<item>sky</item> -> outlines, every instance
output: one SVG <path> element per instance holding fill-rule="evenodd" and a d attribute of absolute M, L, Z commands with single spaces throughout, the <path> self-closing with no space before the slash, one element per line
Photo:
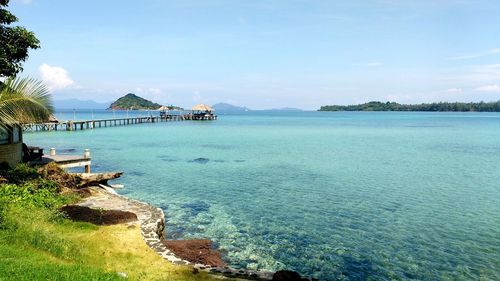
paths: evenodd
<path fill-rule="evenodd" d="M 374 100 L 413 103 L 447 101 L 500 101 L 500 0 L 353 0 L 349 1 L 291 0 L 187 0 L 178 1 L 158 0 L 99 0 L 74 1 L 54 0 L 12 0 L 8 9 L 20 18 L 19 24 L 35 32 L 41 43 L 41 49 L 31 51 L 22 75 L 42 79 L 50 88 L 56 101 L 74 98 L 107 102 L 131 92 L 159 103 L 189 107 L 195 104 L 225 102 L 257 109 L 288 107 L 315 109 L 327 104 L 356 104 Z"/>

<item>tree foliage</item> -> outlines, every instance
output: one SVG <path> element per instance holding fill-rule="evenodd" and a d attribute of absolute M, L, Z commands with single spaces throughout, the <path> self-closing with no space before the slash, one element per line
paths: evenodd
<path fill-rule="evenodd" d="M 114 102 L 110 105 L 109 109 L 126 110 L 126 109 L 137 110 L 145 109 L 147 110 L 149 109 L 154 110 L 159 109 L 161 105 L 145 99 L 131 93 L 128 93 L 128 94 L 120 98 Z"/>
<path fill-rule="evenodd" d="M 442 112 L 446 111 L 451 112 L 500 112 L 500 101 L 494 102 L 465 103 L 461 102 L 456 102 L 452 103 L 446 102 L 433 103 L 411 104 L 401 104 L 393 102 L 386 102 L 386 103 L 375 101 L 357 105 L 349 105 L 345 106 L 341 105 L 332 105 L 322 106 L 319 111 L 415 111 L 438 112 Z"/>
<path fill-rule="evenodd" d="M 22 70 L 22 64 L 28 57 L 28 53 L 29 49 L 36 49 L 40 47 L 40 43 L 33 32 L 29 31 L 25 28 L 20 26 L 10 26 L 14 23 L 18 21 L 18 18 L 5 9 L 9 5 L 9 0 L 0 0 L 0 78 L 14 76 Z"/>
<path fill-rule="evenodd" d="M 45 122 L 53 111 L 51 97 L 46 86 L 40 81 L 30 78 L 9 78 L 5 80 L 4 85 L 0 85 L 0 126 L 4 127 L 9 125 L 38 122 Z"/>

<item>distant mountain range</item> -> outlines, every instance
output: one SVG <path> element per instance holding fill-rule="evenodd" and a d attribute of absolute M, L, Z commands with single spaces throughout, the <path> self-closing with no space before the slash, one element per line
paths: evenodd
<path fill-rule="evenodd" d="M 302 111 L 301 109 L 288 107 L 283 107 L 285 108 L 271 109 L 269 110 L 271 111 Z"/>
<path fill-rule="evenodd" d="M 130 93 L 118 99 L 114 102 L 102 103 L 91 100 L 68 99 L 62 100 L 54 100 L 53 103 L 56 110 L 73 109 L 114 109 L 118 110 L 135 109 L 158 109 L 161 105 L 140 97 L 134 94 Z M 217 103 L 212 106 L 216 112 L 223 113 L 233 113 L 255 111 L 247 107 L 234 105 L 227 103 Z M 300 111 L 300 109 L 287 107 L 282 108 L 265 110 L 268 111 Z M 182 108 L 175 106 L 168 106 L 170 110 L 179 110 Z"/>
<path fill-rule="evenodd" d="M 211 107 L 217 112 L 224 113 L 241 112 L 250 111 L 250 109 L 246 107 L 232 105 L 227 103 L 218 103 L 216 104 L 215 104 Z"/>
<path fill-rule="evenodd" d="M 90 100 L 68 99 L 64 99 L 66 100 L 54 100 L 53 103 L 55 108 L 58 109 L 106 109 L 109 105 L 109 103 L 100 103 Z"/>

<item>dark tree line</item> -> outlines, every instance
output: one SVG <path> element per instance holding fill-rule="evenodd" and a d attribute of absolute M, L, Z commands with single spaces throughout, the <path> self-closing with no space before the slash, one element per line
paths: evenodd
<path fill-rule="evenodd" d="M 500 112 L 500 101 L 494 102 L 481 102 L 477 103 L 469 102 L 471 103 L 455 102 L 451 103 L 447 102 L 415 104 L 401 104 L 393 102 L 386 102 L 386 103 L 375 101 L 357 105 L 333 105 L 321 106 L 320 111 L 415 111 L 438 112 Z"/>
<path fill-rule="evenodd" d="M 5 9 L 9 5 L 9 0 L 0 0 L 0 78 L 3 78 L 13 76 L 22 71 L 22 64 L 28 56 L 29 49 L 36 49 L 40 47 L 39 40 L 35 37 L 34 33 L 21 26 L 12 26 L 12 24 L 18 21 L 18 18 Z"/>

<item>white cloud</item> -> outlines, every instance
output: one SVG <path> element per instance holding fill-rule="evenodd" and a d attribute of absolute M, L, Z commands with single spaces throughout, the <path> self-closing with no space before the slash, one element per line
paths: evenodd
<path fill-rule="evenodd" d="M 478 91 L 487 92 L 491 92 L 500 93 L 500 86 L 498 84 L 495 84 L 491 85 L 487 85 L 479 87 L 474 90 Z"/>
<path fill-rule="evenodd" d="M 74 84 L 74 81 L 70 77 L 68 73 L 64 68 L 56 66 L 51 66 L 47 64 L 42 64 L 39 68 L 40 75 L 44 83 L 52 90 L 58 90 L 66 88 Z"/>
<path fill-rule="evenodd" d="M 149 88 L 148 91 L 153 94 L 158 95 L 163 93 L 163 91 L 161 89 L 157 88 Z"/>
<path fill-rule="evenodd" d="M 500 64 L 491 64 L 489 65 L 484 65 L 474 66 L 472 72 L 472 74 L 475 79 L 475 81 L 482 81 L 486 84 L 490 84 L 496 82 L 500 77 Z"/>
<path fill-rule="evenodd" d="M 450 57 L 449 56 L 448 60 L 462 60 L 478 58 L 489 55 L 493 54 L 497 54 L 500 53 L 500 48 L 493 48 L 495 49 L 491 49 L 484 51 L 475 53 L 459 55 Z"/>
<path fill-rule="evenodd" d="M 457 93 L 462 92 L 462 89 L 460 88 L 451 88 L 444 91 L 447 93 Z"/>
<path fill-rule="evenodd" d="M 482 56 L 482 54 L 469 54 L 467 55 L 462 55 L 449 57 L 448 60 L 462 60 L 469 59 L 478 58 Z"/>

